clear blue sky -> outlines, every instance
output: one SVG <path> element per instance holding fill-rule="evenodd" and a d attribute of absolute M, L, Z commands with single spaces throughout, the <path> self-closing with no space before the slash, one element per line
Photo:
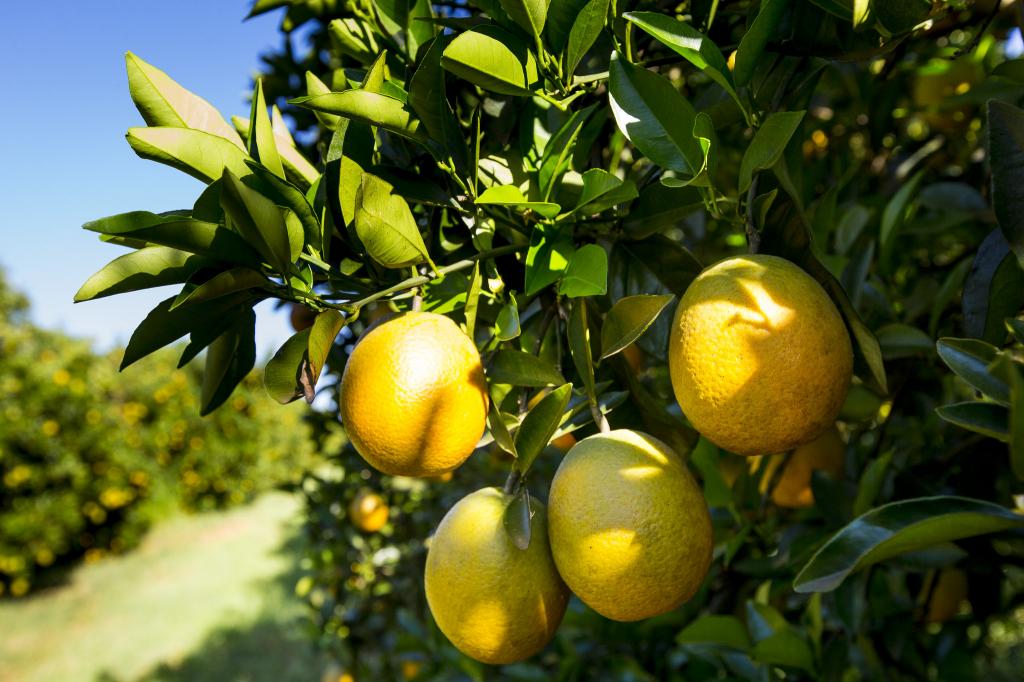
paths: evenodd
<path fill-rule="evenodd" d="M 124 250 L 98 241 L 95 234 L 81 230 L 81 224 L 94 218 L 136 209 L 159 211 L 190 207 L 204 185 L 171 168 L 137 158 L 123 138 L 128 127 L 144 125 L 128 94 L 123 53 L 131 50 L 216 106 L 226 116 L 248 113 L 247 91 L 261 51 L 279 43 L 279 12 L 242 22 L 252 0 L 132 0 L 57 0 L 49 2 L 5 2 L 0 41 L 7 56 L 0 70 L 0 90 L 6 99 L 0 111 L 0 196 L 0 264 L 15 287 L 30 295 L 33 319 L 43 326 L 94 339 L 100 349 L 124 342 L 152 306 L 172 293 L 166 289 L 124 295 L 73 305 L 72 296 L 86 278 Z M 257 341 L 261 357 L 279 345 L 290 332 L 284 314 L 274 313 L 265 302 L 258 310 Z"/>

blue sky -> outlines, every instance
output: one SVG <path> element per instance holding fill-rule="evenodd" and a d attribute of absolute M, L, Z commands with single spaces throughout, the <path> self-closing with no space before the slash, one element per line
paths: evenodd
<path fill-rule="evenodd" d="M 219 108 L 224 115 L 247 114 L 248 81 L 259 64 L 258 53 L 279 43 L 278 12 L 243 22 L 251 0 L 132 0 L 58 0 L 45 3 L 6 2 L 0 37 L 8 58 L 0 72 L 0 88 L 6 99 L 0 110 L 0 192 L 4 209 L 0 217 L 0 262 L 12 284 L 31 296 L 33 320 L 44 326 L 95 340 L 99 349 L 126 342 L 135 326 L 156 303 L 172 293 L 165 289 L 124 295 L 73 305 L 72 295 L 88 276 L 124 251 L 81 229 L 82 223 L 98 217 L 136 209 L 159 211 L 190 207 L 204 185 L 176 170 L 137 158 L 123 138 L 128 127 L 144 125 L 128 94 L 123 53 L 131 50 Z M 275 349 L 290 333 L 286 318 L 264 304 L 258 309 L 257 344 L 262 356 Z"/>

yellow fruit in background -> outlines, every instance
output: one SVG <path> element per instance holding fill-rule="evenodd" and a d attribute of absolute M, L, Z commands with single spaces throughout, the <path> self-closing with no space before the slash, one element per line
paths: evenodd
<path fill-rule="evenodd" d="M 417 677 L 422 666 L 420 662 L 407 660 L 402 662 L 401 669 L 403 678 L 407 680 L 411 680 Z"/>
<path fill-rule="evenodd" d="M 348 510 L 349 519 L 356 527 L 365 532 L 378 532 L 386 523 L 389 516 L 389 508 L 386 502 L 379 494 L 366 490 L 359 492 L 350 503 Z"/>
<path fill-rule="evenodd" d="M 925 623 L 944 623 L 958 614 L 962 604 L 968 597 L 968 580 L 965 571 L 953 568 L 946 568 L 939 572 L 934 586 L 925 585 L 925 590 L 931 589 L 931 594 L 928 600 L 927 610 L 924 617 Z"/>
<path fill-rule="evenodd" d="M 605 617 L 620 621 L 635 621 L 672 611 L 697 592 L 710 566 L 713 545 L 712 528 L 707 505 L 700 488 L 682 460 L 667 445 L 648 435 L 629 430 L 617 430 L 588 437 L 577 444 L 564 458 L 552 482 L 549 499 L 549 537 L 557 569 L 572 591 L 586 604 Z"/>
<path fill-rule="evenodd" d="M 832 427 L 815 440 L 796 449 L 787 460 L 784 454 L 770 456 L 761 479 L 760 488 L 762 493 L 766 492 L 774 477 L 777 470 L 785 461 L 785 465 L 770 496 L 774 504 L 781 507 L 796 508 L 811 507 L 814 501 L 811 483 L 814 471 L 824 471 L 836 479 L 841 475 L 845 459 L 845 445 L 836 429 Z M 750 458 L 750 471 L 755 472 L 760 464 L 760 457 Z"/>
<path fill-rule="evenodd" d="M 317 316 L 317 312 L 301 304 L 292 304 L 290 311 L 290 322 L 293 329 L 297 332 L 308 328 L 312 326 Z"/>
<path fill-rule="evenodd" d="M 569 594 L 555 567 L 549 546 L 544 504 L 531 500 L 533 514 L 531 541 L 526 551 L 517 548 L 503 524 L 503 515 L 512 498 L 496 488 L 484 488 L 464 497 L 443 518 L 431 541 L 426 561 L 425 586 L 427 601 L 437 625 L 454 646 L 470 657 L 488 664 L 507 664 L 528 658 L 543 649 L 553 637 L 563 617 Z"/>
<path fill-rule="evenodd" d="M 457 468 L 471 454 L 484 431 L 487 409 L 485 380 L 479 354 L 471 339 L 448 317 L 431 313 L 407 312 L 382 322 L 362 337 L 350 356 L 342 377 L 340 413 L 347 435 L 357 451 L 372 466 L 385 474 L 418 477 L 439 475 Z"/>
<path fill-rule="evenodd" d="M 634 372 L 640 372 L 644 369 L 645 357 L 644 353 L 634 342 L 626 347 L 621 351 L 627 363 Z"/>
<path fill-rule="evenodd" d="M 684 414 L 701 434 L 723 449 L 742 455 L 759 455 L 789 451 L 816 438 L 834 422 L 851 382 L 853 358 L 849 336 L 840 314 L 820 285 L 795 264 L 774 256 L 754 255 L 726 259 L 703 271 L 687 289 L 678 306 L 669 341 L 669 367 L 675 396 Z"/>
<path fill-rule="evenodd" d="M 567 433 L 552 440 L 550 444 L 564 452 L 568 451 L 578 442 L 572 433 Z"/>

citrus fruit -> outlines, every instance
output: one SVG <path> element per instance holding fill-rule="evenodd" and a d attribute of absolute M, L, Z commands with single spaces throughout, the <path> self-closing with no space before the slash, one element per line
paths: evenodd
<path fill-rule="evenodd" d="M 762 455 L 788 451 L 812 440 L 833 424 L 851 382 L 853 357 L 849 337 L 841 316 L 821 286 L 794 263 L 767 254 L 728 258 L 703 271 L 689 286 L 678 305 L 669 342 L 669 367 L 675 396 L 684 414 L 699 432 L 720 447 L 740 455 Z"/>
<path fill-rule="evenodd" d="M 290 322 L 293 329 L 297 332 L 308 328 L 312 326 L 317 316 L 317 312 L 304 305 L 298 304 L 292 304 L 290 311 Z"/>
<path fill-rule="evenodd" d="M 845 456 L 845 446 L 837 430 L 833 426 L 813 441 L 795 449 L 787 460 L 784 454 L 771 456 L 761 477 L 760 489 L 762 493 L 766 492 L 776 474 L 777 469 L 785 463 L 771 494 L 771 498 L 774 504 L 781 507 L 800 508 L 812 506 L 814 499 L 811 483 L 814 471 L 823 471 L 837 479 L 842 472 Z M 750 471 L 756 471 L 760 464 L 760 458 L 750 458 Z"/>
<path fill-rule="evenodd" d="M 545 508 L 538 501 L 530 501 L 533 513 L 531 539 L 527 550 L 518 549 L 503 523 L 505 509 L 513 498 L 496 488 L 484 488 L 464 497 L 443 518 L 430 542 L 425 569 L 425 590 L 430 609 L 439 628 L 456 648 L 474 659 L 491 664 L 505 664 L 523 660 L 542 650 L 552 638 L 564 614 L 568 599 L 568 590 L 556 570 L 548 543 Z"/>
<path fill-rule="evenodd" d="M 350 356 L 342 376 L 340 414 L 348 436 L 357 451 L 371 466 L 386 474 L 418 477 L 439 475 L 457 468 L 473 451 L 484 430 L 487 410 L 487 395 L 480 357 L 473 343 L 452 320 L 442 315 L 420 312 L 407 312 L 381 322 L 362 337 Z"/>
<path fill-rule="evenodd" d="M 567 585 L 583 602 L 605 617 L 620 621 L 634 621 L 669 612 L 692 597 L 703 581 L 710 565 L 713 543 L 710 515 L 701 490 L 681 459 L 666 444 L 646 434 L 628 430 L 617 430 L 584 438 L 566 454 L 553 479 L 549 499 L 549 534 L 554 561 Z"/>
<path fill-rule="evenodd" d="M 365 532 L 377 532 L 385 525 L 389 516 L 389 508 L 385 501 L 380 495 L 367 490 L 359 492 L 353 499 L 348 508 L 349 519 L 356 527 Z"/>
<path fill-rule="evenodd" d="M 928 600 L 927 610 L 924 617 L 925 623 L 944 623 L 959 613 L 962 602 L 968 598 L 968 580 L 965 572 L 955 568 L 945 568 L 938 573 L 934 586 L 926 585 L 925 590 L 931 589 L 931 594 Z"/>

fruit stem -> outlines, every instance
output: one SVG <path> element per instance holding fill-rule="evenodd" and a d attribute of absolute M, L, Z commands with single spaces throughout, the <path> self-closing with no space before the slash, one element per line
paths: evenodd
<path fill-rule="evenodd" d="M 503 488 L 504 493 L 511 496 L 517 494 L 522 484 L 522 474 L 514 467 L 510 472 Z"/>
<path fill-rule="evenodd" d="M 601 433 L 608 433 L 611 431 L 610 426 L 605 414 L 601 412 L 600 407 L 595 403 L 591 403 L 591 411 L 594 421 Z"/>

